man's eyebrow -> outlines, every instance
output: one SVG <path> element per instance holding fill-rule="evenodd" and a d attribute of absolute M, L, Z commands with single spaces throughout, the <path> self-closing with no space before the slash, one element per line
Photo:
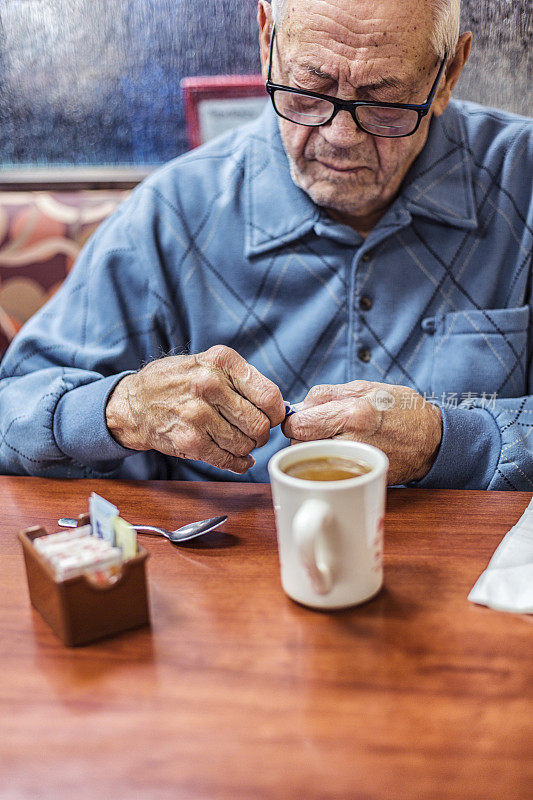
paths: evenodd
<path fill-rule="evenodd" d="M 390 77 L 385 77 L 374 83 L 368 84 L 358 87 L 358 91 L 363 91 L 374 92 L 383 89 L 393 89 L 404 90 L 412 88 L 414 82 L 410 81 L 403 81 L 392 76 Z"/>
<path fill-rule="evenodd" d="M 404 81 L 393 76 L 389 76 L 382 78 L 378 81 L 357 87 L 358 91 L 362 93 L 371 93 L 386 89 L 408 90 L 413 88 L 413 81 Z M 330 74 L 308 63 L 303 63 L 298 65 L 302 69 L 309 74 L 322 79 L 326 79 L 334 82 L 336 79 Z"/>
<path fill-rule="evenodd" d="M 323 71 L 318 68 L 306 63 L 298 65 L 303 69 L 309 74 L 321 78 L 328 79 L 333 81 L 335 79 L 328 73 Z"/>

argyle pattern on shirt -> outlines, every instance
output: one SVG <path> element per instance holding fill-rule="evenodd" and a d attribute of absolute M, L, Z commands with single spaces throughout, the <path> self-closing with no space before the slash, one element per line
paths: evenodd
<path fill-rule="evenodd" d="M 412 168 L 397 199 L 365 240 L 350 228 L 334 221 L 292 182 L 274 111 L 266 109 L 260 120 L 173 161 L 145 181 L 90 240 L 63 288 L 25 327 L 4 358 L 0 380 L 0 463 L 2 471 L 48 475 L 267 480 L 267 459 L 287 442 L 277 428 L 266 446 L 254 452 L 256 464 L 243 478 L 202 464 L 151 453 L 133 454 L 113 441 L 105 425 L 105 402 L 121 376 L 160 355 L 200 352 L 215 344 L 228 344 L 279 386 L 287 401 L 300 401 L 313 385 L 362 379 L 409 386 L 442 408 L 444 425 L 443 442 L 433 468 L 419 486 L 533 489 L 533 431 L 531 302 L 533 134 L 530 120 L 464 103 L 452 103 L 441 118 L 432 120 L 428 142 Z"/>

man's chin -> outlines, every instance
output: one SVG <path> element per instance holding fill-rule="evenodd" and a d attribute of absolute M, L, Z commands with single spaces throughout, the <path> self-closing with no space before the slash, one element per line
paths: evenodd
<path fill-rule="evenodd" d="M 329 182 L 317 181 L 308 186 L 302 185 L 301 187 L 316 204 L 324 208 L 355 216 L 364 215 L 373 211 L 380 194 L 379 190 L 376 186 L 354 185 L 347 187 L 336 185 L 332 186 Z"/>
<path fill-rule="evenodd" d="M 316 205 L 343 214 L 348 214 L 356 216 L 372 213 L 375 203 L 379 204 L 381 189 L 374 181 L 374 173 L 368 167 L 345 173 L 328 170 L 314 161 L 317 169 L 309 170 L 303 175 L 293 161 L 289 159 L 291 176 L 295 184 L 307 194 Z"/>

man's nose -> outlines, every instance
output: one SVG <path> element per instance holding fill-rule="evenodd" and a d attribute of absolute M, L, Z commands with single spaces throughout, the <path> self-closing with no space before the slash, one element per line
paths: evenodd
<path fill-rule="evenodd" d="M 323 137 L 330 143 L 340 147 L 347 147 L 360 142 L 367 134 L 358 127 L 350 112 L 346 110 L 340 110 L 331 122 L 321 127 L 320 130 Z"/>

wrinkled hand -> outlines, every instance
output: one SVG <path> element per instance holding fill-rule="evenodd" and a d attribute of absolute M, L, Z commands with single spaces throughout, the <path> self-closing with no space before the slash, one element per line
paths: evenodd
<path fill-rule="evenodd" d="M 126 376 L 118 383 L 110 397 L 106 409 L 106 419 L 109 430 L 119 443 L 134 450 L 155 450 L 168 455 L 207 462 L 214 466 L 242 474 L 255 462 L 250 452 L 268 441 L 271 427 L 278 425 L 285 417 L 284 403 L 279 388 L 228 346 L 217 345 L 198 355 L 166 357 L 152 362 L 136 373 Z"/>
<path fill-rule="evenodd" d="M 374 445 L 386 453 L 390 462 L 388 481 L 390 485 L 401 484 L 420 479 L 426 475 L 434 462 L 442 437 L 442 416 L 439 408 L 433 405 L 409 388 L 365 381 L 355 381 L 342 385 L 323 385 L 312 387 L 297 413 L 287 418 L 282 427 L 285 436 L 291 439 L 291 444 L 306 441 L 331 438 L 343 438 Z"/>

